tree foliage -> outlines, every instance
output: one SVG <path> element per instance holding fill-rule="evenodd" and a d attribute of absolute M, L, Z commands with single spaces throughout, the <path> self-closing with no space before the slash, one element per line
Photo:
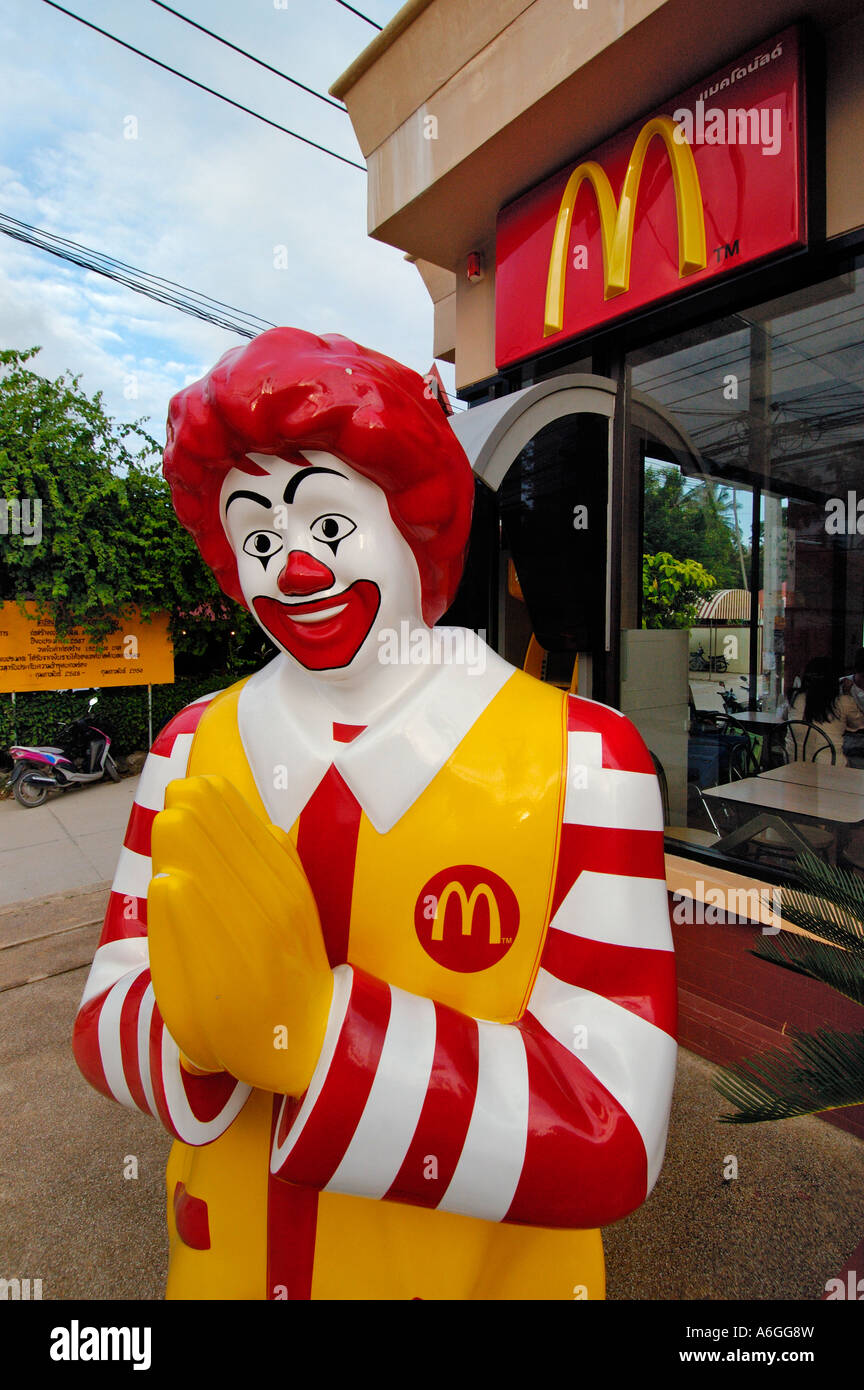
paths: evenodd
<path fill-rule="evenodd" d="M 736 532 L 735 513 L 731 491 L 706 478 L 696 483 L 686 480 L 678 468 L 648 465 L 645 469 L 644 488 L 644 528 L 643 549 L 651 555 L 666 551 L 680 561 L 695 560 L 714 576 L 718 588 L 747 588 L 745 576 L 748 572 L 749 554 L 742 546 Z"/>
<path fill-rule="evenodd" d="M 112 630 L 117 619 L 139 608 L 145 620 L 155 612 L 169 610 L 178 661 L 229 670 L 258 662 L 270 648 L 246 612 L 225 599 L 191 539 L 176 520 L 160 467 L 161 446 L 137 422 L 122 424 L 105 413 L 101 393 L 87 397 L 78 378 L 67 373 L 51 381 L 26 365 L 41 349 L 0 350 L 0 499 L 41 505 L 41 539 L 35 544 L 12 532 L 0 537 L 0 601 L 34 599 L 40 614 L 52 617 L 60 636 L 79 624 L 98 642 Z"/>
<path fill-rule="evenodd" d="M 689 628 L 696 623 L 699 598 L 716 587 L 716 580 L 698 561 L 677 559 L 668 552 L 643 555 L 642 590 L 642 624 L 644 628 Z"/>

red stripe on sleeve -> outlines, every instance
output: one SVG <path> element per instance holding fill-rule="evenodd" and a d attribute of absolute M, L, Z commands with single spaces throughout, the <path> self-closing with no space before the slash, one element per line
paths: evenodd
<path fill-rule="evenodd" d="M 299 818 L 297 850 L 311 886 L 319 912 L 326 949 L 331 968 L 347 962 L 350 921 L 357 843 L 362 810 L 335 767 L 331 766 L 308 802 Z"/>
<path fill-rule="evenodd" d="M 134 803 L 132 809 L 123 843 L 125 847 L 134 852 L 149 858 L 151 854 L 151 839 L 152 825 L 157 812 Z"/>
<path fill-rule="evenodd" d="M 155 1002 L 151 1018 L 149 1047 L 150 1077 L 158 1114 L 165 1128 L 172 1134 L 176 1134 L 168 1106 L 165 1092 L 162 1065 L 162 1043 L 164 1024 L 158 1006 Z"/>
<path fill-rule="evenodd" d="M 322 1188 L 329 1182 L 346 1152 L 362 1114 L 373 1082 L 383 1046 L 390 1014 L 391 998 L 389 985 L 355 969 L 350 1001 L 330 1068 L 315 1106 L 278 1176 L 292 1182 Z"/>
<path fill-rule="evenodd" d="M 98 1021 L 107 992 L 88 1002 L 77 1014 L 73 1034 L 73 1050 L 78 1067 L 88 1082 L 101 1093 L 110 1099 L 114 1098 L 105 1076 L 98 1036 Z"/>
<path fill-rule="evenodd" d="M 203 1123 L 209 1122 L 217 1116 L 227 1104 L 238 1084 L 235 1078 L 227 1072 L 222 1072 L 199 1075 L 191 1073 L 180 1063 L 179 1070 L 182 1083 L 188 1103 L 196 1119 Z"/>
<path fill-rule="evenodd" d="M 610 708 L 575 696 L 568 696 L 568 732 L 600 732 L 602 739 L 602 765 L 607 768 L 654 774 L 655 770 L 653 762 L 641 736 L 628 719 Z"/>
<path fill-rule="evenodd" d="M 150 971 L 144 969 L 127 992 L 122 1006 L 119 1029 L 119 1040 L 123 1072 L 132 1097 L 137 1107 L 146 1113 L 150 1113 L 150 1107 L 145 1095 L 140 1072 L 138 1041 L 138 1024 L 141 1000 L 150 983 Z"/>
<path fill-rule="evenodd" d="M 505 1219 L 511 1222 L 538 1226 L 590 1228 L 606 1225 L 634 1211 L 646 1197 L 647 1165 L 641 1134 L 624 1110 L 584 1065 L 551 1036 L 529 1012 L 519 1024 L 526 1046 L 530 1097 L 526 1153 L 519 1184 Z"/>
<path fill-rule="evenodd" d="M 171 755 L 177 735 L 187 733 L 194 733 L 205 711 L 209 707 L 210 700 L 202 700 L 183 709 L 169 721 L 157 736 L 150 752 L 166 757 Z"/>
<path fill-rule="evenodd" d="M 428 1089 L 415 1133 L 398 1174 L 385 1196 L 388 1200 L 435 1208 L 446 1193 L 462 1152 L 474 1105 L 478 1073 L 479 1040 L 476 1020 L 436 1002 L 436 1043 Z"/>
<path fill-rule="evenodd" d="M 596 993 L 626 1008 L 676 1038 L 677 1004 L 674 958 L 672 951 L 617 945 L 576 936 L 551 927 L 544 946 L 542 966 L 562 982 Z"/>
<path fill-rule="evenodd" d="M 199 1076 L 188 1073 L 180 1064 L 179 1069 L 186 1097 L 196 1118 L 202 1122 L 206 1122 L 216 1117 L 229 1100 L 237 1085 L 236 1078 L 224 1072 Z M 155 1003 L 151 1020 L 149 1057 L 153 1092 L 159 1117 L 167 1131 L 186 1142 L 190 1140 L 178 1131 L 171 1117 L 165 1090 L 162 1057 L 162 1048 L 165 1024 Z"/>
<path fill-rule="evenodd" d="M 664 840 L 661 831 L 622 830 L 565 823 L 562 827 L 561 847 L 551 915 L 553 919 L 567 893 L 583 870 L 605 873 L 665 880 Z"/>
<path fill-rule="evenodd" d="M 111 890 L 100 942 L 101 946 L 113 941 L 146 935 L 146 899 L 130 895 L 124 895 Z"/>

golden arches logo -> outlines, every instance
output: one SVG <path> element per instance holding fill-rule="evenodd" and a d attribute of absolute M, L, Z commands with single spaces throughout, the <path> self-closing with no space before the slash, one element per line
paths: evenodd
<path fill-rule="evenodd" d="M 512 949 L 518 935 L 520 920 L 520 906 L 514 889 L 502 876 L 487 866 L 463 863 L 449 865 L 437 871 L 424 884 L 415 900 L 414 925 L 420 946 L 436 963 L 447 970 L 465 973 L 482 971 L 494 966 Z"/>
<path fill-rule="evenodd" d="M 560 203 L 549 262 L 544 319 L 544 337 L 560 331 L 563 327 L 565 286 L 570 232 L 576 199 L 583 182 L 588 182 L 593 189 L 599 210 L 604 271 L 604 299 L 615 297 L 629 289 L 632 247 L 636 205 L 644 161 L 649 144 L 655 136 L 663 140 L 671 167 L 676 201 L 680 279 L 706 267 L 707 261 L 704 213 L 700 183 L 691 147 L 681 136 L 680 126 L 670 117 L 661 115 L 646 122 L 636 139 L 631 152 L 618 204 L 605 170 L 595 160 L 582 161 L 568 178 Z"/>
<path fill-rule="evenodd" d="M 460 903 L 461 931 L 462 936 L 471 936 L 476 905 L 482 897 L 486 901 L 489 915 L 489 945 L 501 945 L 501 921 L 498 903 L 493 889 L 486 883 L 481 883 L 474 887 L 469 896 L 461 883 L 451 880 L 444 888 L 437 900 L 431 933 L 431 941 L 442 941 L 443 937 L 446 912 L 451 896 L 455 895 Z"/>

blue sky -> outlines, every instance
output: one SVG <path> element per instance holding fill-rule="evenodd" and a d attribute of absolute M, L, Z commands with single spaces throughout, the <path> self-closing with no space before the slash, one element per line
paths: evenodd
<path fill-rule="evenodd" d="M 366 176 L 181 82 L 38 0 L 4 0 L 0 16 L 0 211 L 271 320 L 319 332 L 341 332 L 425 372 L 431 361 L 432 306 L 416 271 L 398 251 L 366 236 Z M 124 421 L 143 416 L 161 440 L 169 397 L 243 339 L 149 300 L 94 274 L 0 235 L 0 347 L 44 347 L 34 367 L 50 377 L 70 368 L 90 395 L 101 389 L 110 412 Z M 231 52 L 145 0 L 63 0 L 65 7 L 270 118 L 363 163 L 348 118 Z M 172 0 L 173 7 L 323 93 L 374 36 L 374 29 L 331 0 L 265 0 Z M 356 6 L 383 25 L 400 8 L 398 0 L 364 0 Z"/>

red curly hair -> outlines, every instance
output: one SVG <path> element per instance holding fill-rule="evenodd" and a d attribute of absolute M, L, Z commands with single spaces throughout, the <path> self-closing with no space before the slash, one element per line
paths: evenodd
<path fill-rule="evenodd" d="M 338 335 L 317 336 L 298 329 L 279 327 L 262 333 L 245 346 L 228 351 L 205 377 L 176 394 L 170 402 L 163 470 L 179 520 L 190 532 L 225 593 L 245 606 L 235 560 L 218 508 L 223 477 L 234 467 L 255 476 L 263 471 L 245 456 L 250 452 L 278 456 L 308 449 L 329 452 L 385 490 L 392 519 L 414 554 L 420 574 L 424 620 L 431 626 L 452 603 L 461 576 L 473 505 L 473 478 L 469 464 L 438 403 L 424 391 L 424 378 L 393 360 Z"/>

